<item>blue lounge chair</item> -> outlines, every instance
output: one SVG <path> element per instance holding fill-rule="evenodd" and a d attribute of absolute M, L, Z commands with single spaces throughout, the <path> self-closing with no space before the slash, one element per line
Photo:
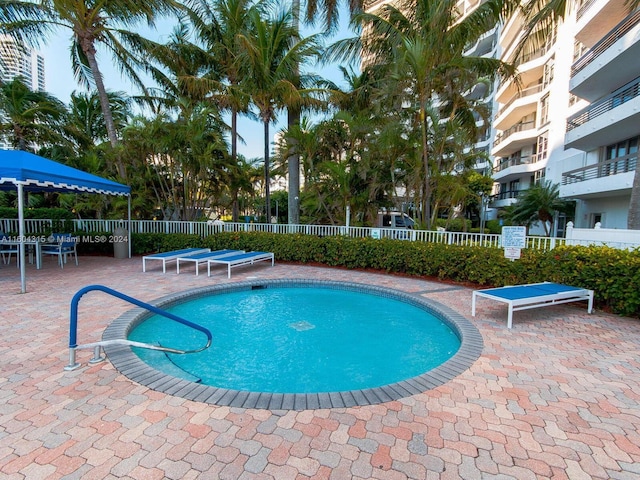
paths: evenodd
<path fill-rule="evenodd" d="M 186 256 L 192 254 L 208 252 L 211 250 L 207 248 L 189 248 L 185 249 L 159 253 L 145 256 L 142 257 L 143 265 L 143 272 L 146 272 L 146 262 L 149 260 L 153 260 L 162 261 L 163 273 L 166 273 L 166 264 L 173 261 L 177 261 L 177 258 Z"/>
<path fill-rule="evenodd" d="M 511 286 L 474 291 L 472 295 L 472 316 L 475 316 L 476 304 L 476 297 L 484 297 L 508 304 L 508 317 L 507 324 L 508 328 L 512 328 L 512 322 L 513 312 L 516 311 L 584 300 L 588 300 L 588 313 L 592 313 L 594 293 L 592 290 L 549 282 L 543 282 L 541 283 Z"/>
<path fill-rule="evenodd" d="M 208 276 L 211 276 L 211 264 L 220 264 L 227 265 L 229 279 L 231 276 L 231 269 L 234 267 L 246 265 L 252 265 L 257 262 L 262 261 L 271 260 L 272 266 L 274 265 L 274 254 L 269 252 L 249 252 L 245 253 L 227 256 L 220 258 L 208 260 Z"/>
<path fill-rule="evenodd" d="M 56 255 L 58 258 L 58 263 L 63 269 L 66 262 L 67 264 L 67 256 L 72 255 L 75 257 L 75 264 L 78 265 L 77 246 L 76 237 L 75 237 L 68 233 L 55 233 L 50 237 L 52 241 L 42 244 L 40 251 L 43 254 Z"/>
<path fill-rule="evenodd" d="M 185 256 L 178 257 L 176 262 L 177 264 L 177 274 L 181 273 L 180 272 L 180 262 L 191 262 L 195 263 L 195 274 L 198 275 L 199 273 L 199 265 L 202 263 L 207 263 L 211 259 L 216 259 L 243 253 L 246 251 L 243 250 L 219 250 L 215 251 L 192 254 Z"/>

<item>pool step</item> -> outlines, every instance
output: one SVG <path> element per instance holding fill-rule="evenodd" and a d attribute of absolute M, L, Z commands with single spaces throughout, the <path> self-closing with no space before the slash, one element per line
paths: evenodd
<path fill-rule="evenodd" d="M 168 353 L 154 350 L 147 350 L 144 355 L 144 360 L 152 367 L 169 375 L 196 383 L 201 383 L 201 378 L 198 377 L 184 370 L 172 360 Z"/>

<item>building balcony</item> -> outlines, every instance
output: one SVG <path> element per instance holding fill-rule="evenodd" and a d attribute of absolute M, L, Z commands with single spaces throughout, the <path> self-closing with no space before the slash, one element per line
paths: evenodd
<path fill-rule="evenodd" d="M 507 159 L 500 162 L 497 166 L 493 168 L 492 175 L 493 181 L 504 183 L 527 174 L 534 172 L 543 168 L 540 164 L 541 160 L 545 160 L 547 157 L 540 154 L 535 154 L 535 155 L 518 158 Z"/>
<path fill-rule="evenodd" d="M 476 8 L 480 4 L 480 0 L 461 0 L 456 3 L 456 8 L 458 19 L 464 17 Z"/>
<path fill-rule="evenodd" d="M 494 27 L 493 29 L 487 32 L 480 37 L 475 43 L 465 50 L 465 56 L 474 56 L 478 57 L 487 56 L 493 56 L 493 54 L 497 45 L 497 27 Z"/>
<path fill-rule="evenodd" d="M 615 196 L 629 193 L 632 187 L 635 173 L 638 163 L 638 152 L 629 155 L 568 171 L 563 173 L 560 189 L 560 196 L 567 198 L 591 198 Z"/>
<path fill-rule="evenodd" d="M 495 128 L 502 129 L 506 126 L 511 125 L 518 119 L 522 118 L 537 111 L 537 105 L 541 97 L 541 92 L 543 91 L 542 84 L 537 85 L 524 89 L 512 96 L 499 110 L 495 119 Z"/>
<path fill-rule="evenodd" d="M 493 144 L 492 155 L 494 156 L 507 157 L 528 145 L 534 143 L 537 137 L 537 130 L 535 120 L 519 123 L 497 134 Z"/>
<path fill-rule="evenodd" d="M 551 55 L 553 44 L 549 43 L 535 51 L 524 55 L 520 60 L 518 67 L 518 84 L 513 79 L 503 82 L 496 91 L 496 100 L 501 103 L 507 103 L 510 98 L 517 94 L 520 90 L 519 85 L 534 85 L 543 77 L 545 64 L 549 59 Z M 516 60 L 510 57 L 509 62 L 513 62 Z"/>
<path fill-rule="evenodd" d="M 620 85 L 624 85 L 638 75 L 638 58 L 640 58 L 640 9 L 628 16 L 576 61 L 571 68 L 570 92 L 579 97 L 590 101 L 594 101 L 610 92 Z"/>
<path fill-rule="evenodd" d="M 629 10 L 626 4 L 626 0 L 587 0 L 577 8 L 575 34 L 576 39 L 588 48 L 593 46 L 601 39 L 629 14 Z"/>
<path fill-rule="evenodd" d="M 493 195 L 489 197 L 489 206 L 492 208 L 503 208 L 508 206 L 517 202 L 517 197 L 521 191 L 515 190 L 510 191 L 504 191 Z"/>
<path fill-rule="evenodd" d="M 579 21 L 591 7 L 596 1 L 597 0 L 585 0 L 587 1 L 580 2 L 577 7 L 576 18 Z"/>
<path fill-rule="evenodd" d="M 565 148 L 576 148 L 584 151 L 588 151 L 626 139 L 638 134 L 638 125 L 640 121 L 640 76 L 628 84 L 601 100 L 593 104 L 572 116 L 567 121 L 565 140 Z"/>

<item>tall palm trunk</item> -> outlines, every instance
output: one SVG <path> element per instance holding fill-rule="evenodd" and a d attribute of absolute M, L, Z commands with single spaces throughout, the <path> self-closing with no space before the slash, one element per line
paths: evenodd
<path fill-rule="evenodd" d="M 238 165 L 237 150 L 237 109 L 233 105 L 231 113 L 231 151 L 232 163 L 234 167 Z M 239 214 L 238 197 L 237 191 L 233 198 L 232 209 L 232 218 L 234 222 L 238 222 Z"/>
<path fill-rule="evenodd" d="M 424 169 L 424 187 L 422 207 L 422 220 L 428 230 L 431 224 L 431 197 L 430 178 L 429 165 L 427 121 L 425 109 L 421 106 L 420 111 L 421 134 L 422 148 L 422 158 Z"/>
<path fill-rule="evenodd" d="M 300 197 L 300 156 L 295 141 L 289 136 L 288 143 L 291 149 L 288 159 L 288 224 L 300 224 L 299 195 Z M 300 113 L 299 109 L 290 107 L 287 112 L 288 116 L 288 132 L 291 128 L 300 124 Z M 299 33 L 300 23 L 300 13 L 301 5 L 299 0 L 293 0 L 292 5 L 294 27 Z M 296 87 L 298 87 L 299 65 L 294 73 L 296 80 Z"/>
<path fill-rule="evenodd" d="M 640 154 L 636 162 L 636 167 L 629 206 L 627 228 L 634 230 L 640 230 L 640 158 Z"/>
<path fill-rule="evenodd" d="M 290 136 L 288 143 L 291 149 L 287 160 L 288 164 L 288 224 L 300 224 L 299 195 L 300 197 L 300 157 L 296 143 Z M 289 108 L 288 113 L 288 129 L 300 124 L 300 114 L 299 110 Z"/>
<path fill-rule="evenodd" d="M 264 167 L 265 189 L 265 205 L 266 223 L 271 224 L 270 199 L 270 172 L 269 141 L 269 119 L 264 120 Z"/>
<path fill-rule="evenodd" d="M 118 144 L 118 140 L 112 113 L 105 85 L 96 58 L 96 49 L 90 41 L 82 42 L 82 48 L 87 58 L 95 83 L 103 114 L 108 137 L 111 146 L 115 148 Z M 122 179 L 126 179 L 126 170 L 119 154 L 116 157 L 116 167 L 119 175 Z"/>

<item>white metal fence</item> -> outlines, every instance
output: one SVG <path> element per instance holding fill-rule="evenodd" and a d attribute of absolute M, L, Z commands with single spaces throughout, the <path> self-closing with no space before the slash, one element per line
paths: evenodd
<path fill-rule="evenodd" d="M 301 234 L 317 236 L 346 236 L 356 238 L 372 237 L 458 245 L 474 245 L 490 247 L 501 247 L 501 235 L 457 232 L 360 227 L 333 226 L 327 225 L 301 225 L 227 222 L 225 223 L 203 222 L 139 220 L 131 220 L 131 233 L 171 233 L 194 234 L 203 237 L 220 232 L 267 232 L 281 234 Z M 640 246 L 640 241 L 637 237 L 638 232 L 628 231 L 629 235 L 623 235 L 625 231 L 618 231 L 620 235 L 608 242 L 599 235 L 598 229 L 581 229 L 581 235 L 567 236 L 570 238 L 555 238 L 532 236 L 527 236 L 527 248 L 549 250 L 561 245 L 607 245 L 617 248 L 635 248 Z M 83 219 L 71 221 L 73 227 L 64 227 L 72 233 L 81 232 L 113 232 L 117 228 L 127 228 L 127 220 L 106 220 Z M 59 222 L 51 220 L 35 219 L 25 219 L 25 235 L 39 235 L 45 232 L 51 232 Z M 0 219 L 0 232 L 16 234 L 18 230 L 18 219 Z M 588 231 L 596 233 L 589 239 Z M 578 229 L 572 229 L 576 234 Z"/>
<path fill-rule="evenodd" d="M 227 223 L 171 221 L 131 220 L 131 233 L 171 233 L 194 234 L 204 237 L 220 232 L 266 232 L 280 234 L 300 234 L 318 236 L 346 236 L 354 238 L 363 238 L 370 237 L 460 245 L 476 245 L 490 247 L 500 247 L 501 235 L 442 231 L 413 230 L 382 228 L 335 226 L 327 225 L 304 225 L 226 222 Z M 73 225 L 64 228 L 72 233 L 81 232 L 113 232 L 117 228 L 127 228 L 127 220 L 108 220 L 83 219 L 71 221 Z M 40 235 L 45 232 L 50 232 L 61 223 L 53 220 L 25 219 L 25 235 Z M 551 249 L 558 245 L 564 244 L 565 240 L 561 238 L 534 237 L 527 237 L 528 247 L 538 249 Z M 18 219 L 0 219 L 0 232 L 16 234 L 18 231 Z"/>

